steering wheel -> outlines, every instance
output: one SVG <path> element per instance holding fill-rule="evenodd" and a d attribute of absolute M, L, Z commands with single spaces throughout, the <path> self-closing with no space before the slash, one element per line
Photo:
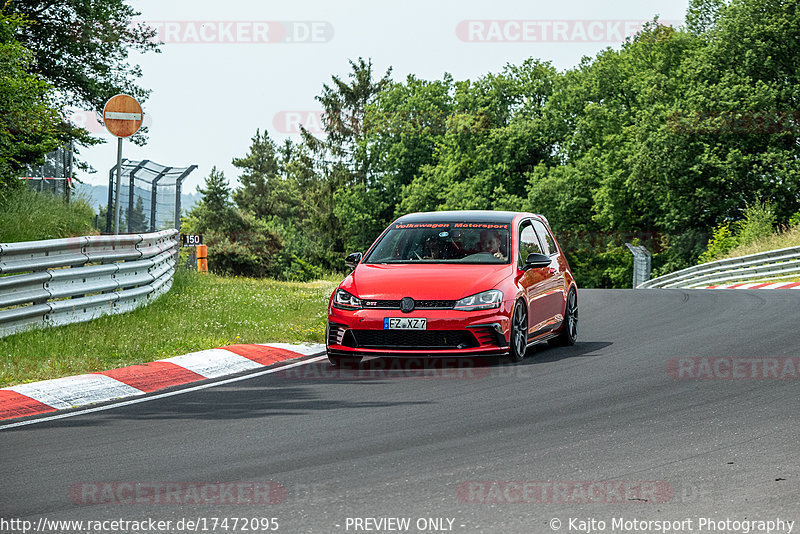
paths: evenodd
<path fill-rule="evenodd" d="M 486 252 L 478 252 L 466 256 L 461 259 L 466 260 L 492 259 L 496 258 L 492 253 Z"/>

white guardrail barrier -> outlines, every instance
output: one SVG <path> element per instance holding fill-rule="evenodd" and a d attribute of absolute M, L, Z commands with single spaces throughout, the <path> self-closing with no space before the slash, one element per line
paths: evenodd
<path fill-rule="evenodd" d="M 740 281 L 755 280 L 774 280 L 800 276 L 800 246 L 798 246 L 727 259 L 719 260 L 695 266 L 655 278 L 640 284 L 636 289 L 653 288 L 694 288 Z"/>
<path fill-rule="evenodd" d="M 178 230 L 173 229 L 145 234 L 89 236 L 62 239 L 0 244 L 0 338 L 33 326 L 51 326 L 88 321 L 101 315 L 123 313 L 147 304 L 170 289 L 179 251 Z"/>

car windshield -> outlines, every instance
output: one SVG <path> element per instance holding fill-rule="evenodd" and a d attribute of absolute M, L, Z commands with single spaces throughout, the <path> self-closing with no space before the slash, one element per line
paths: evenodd
<path fill-rule="evenodd" d="M 509 262 L 509 224 L 500 222 L 457 222 L 418 223 L 394 223 L 366 257 L 364 263 L 372 264 L 393 263 L 452 263 L 503 264 Z"/>

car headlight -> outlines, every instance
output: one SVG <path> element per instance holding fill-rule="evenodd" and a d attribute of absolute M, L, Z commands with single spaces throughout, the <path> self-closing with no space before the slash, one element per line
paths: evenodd
<path fill-rule="evenodd" d="M 361 300 L 346 291 L 342 289 L 337 289 L 334 295 L 333 304 L 334 307 L 342 309 L 358 309 L 362 308 Z"/>
<path fill-rule="evenodd" d="M 457 301 L 454 308 L 459 310 L 468 311 L 490 309 L 500 307 L 504 296 L 500 290 L 489 290 L 470 296 L 461 299 Z"/>

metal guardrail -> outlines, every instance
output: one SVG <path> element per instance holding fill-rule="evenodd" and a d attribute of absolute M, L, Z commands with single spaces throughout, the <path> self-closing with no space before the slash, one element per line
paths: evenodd
<path fill-rule="evenodd" d="M 719 260 L 695 266 L 655 278 L 640 284 L 636 289 L 651 288 L 693 288 L 730 282 L 743 281 L 755 279 L 779 279 L 800 276 L 800 246 L 797 246 L 728 259 Z"/>
<path fill-rule="evenodd" d="M 150 303 L 170 288 L 179 250 L 178 230 L 173 229 L 146 234 L 95 236 L 0 244 L 0 276 L 0 290 L 0 338 L 34 326 L 52 326 L 87 321 L 106 314 L 123 313 Z"/>

